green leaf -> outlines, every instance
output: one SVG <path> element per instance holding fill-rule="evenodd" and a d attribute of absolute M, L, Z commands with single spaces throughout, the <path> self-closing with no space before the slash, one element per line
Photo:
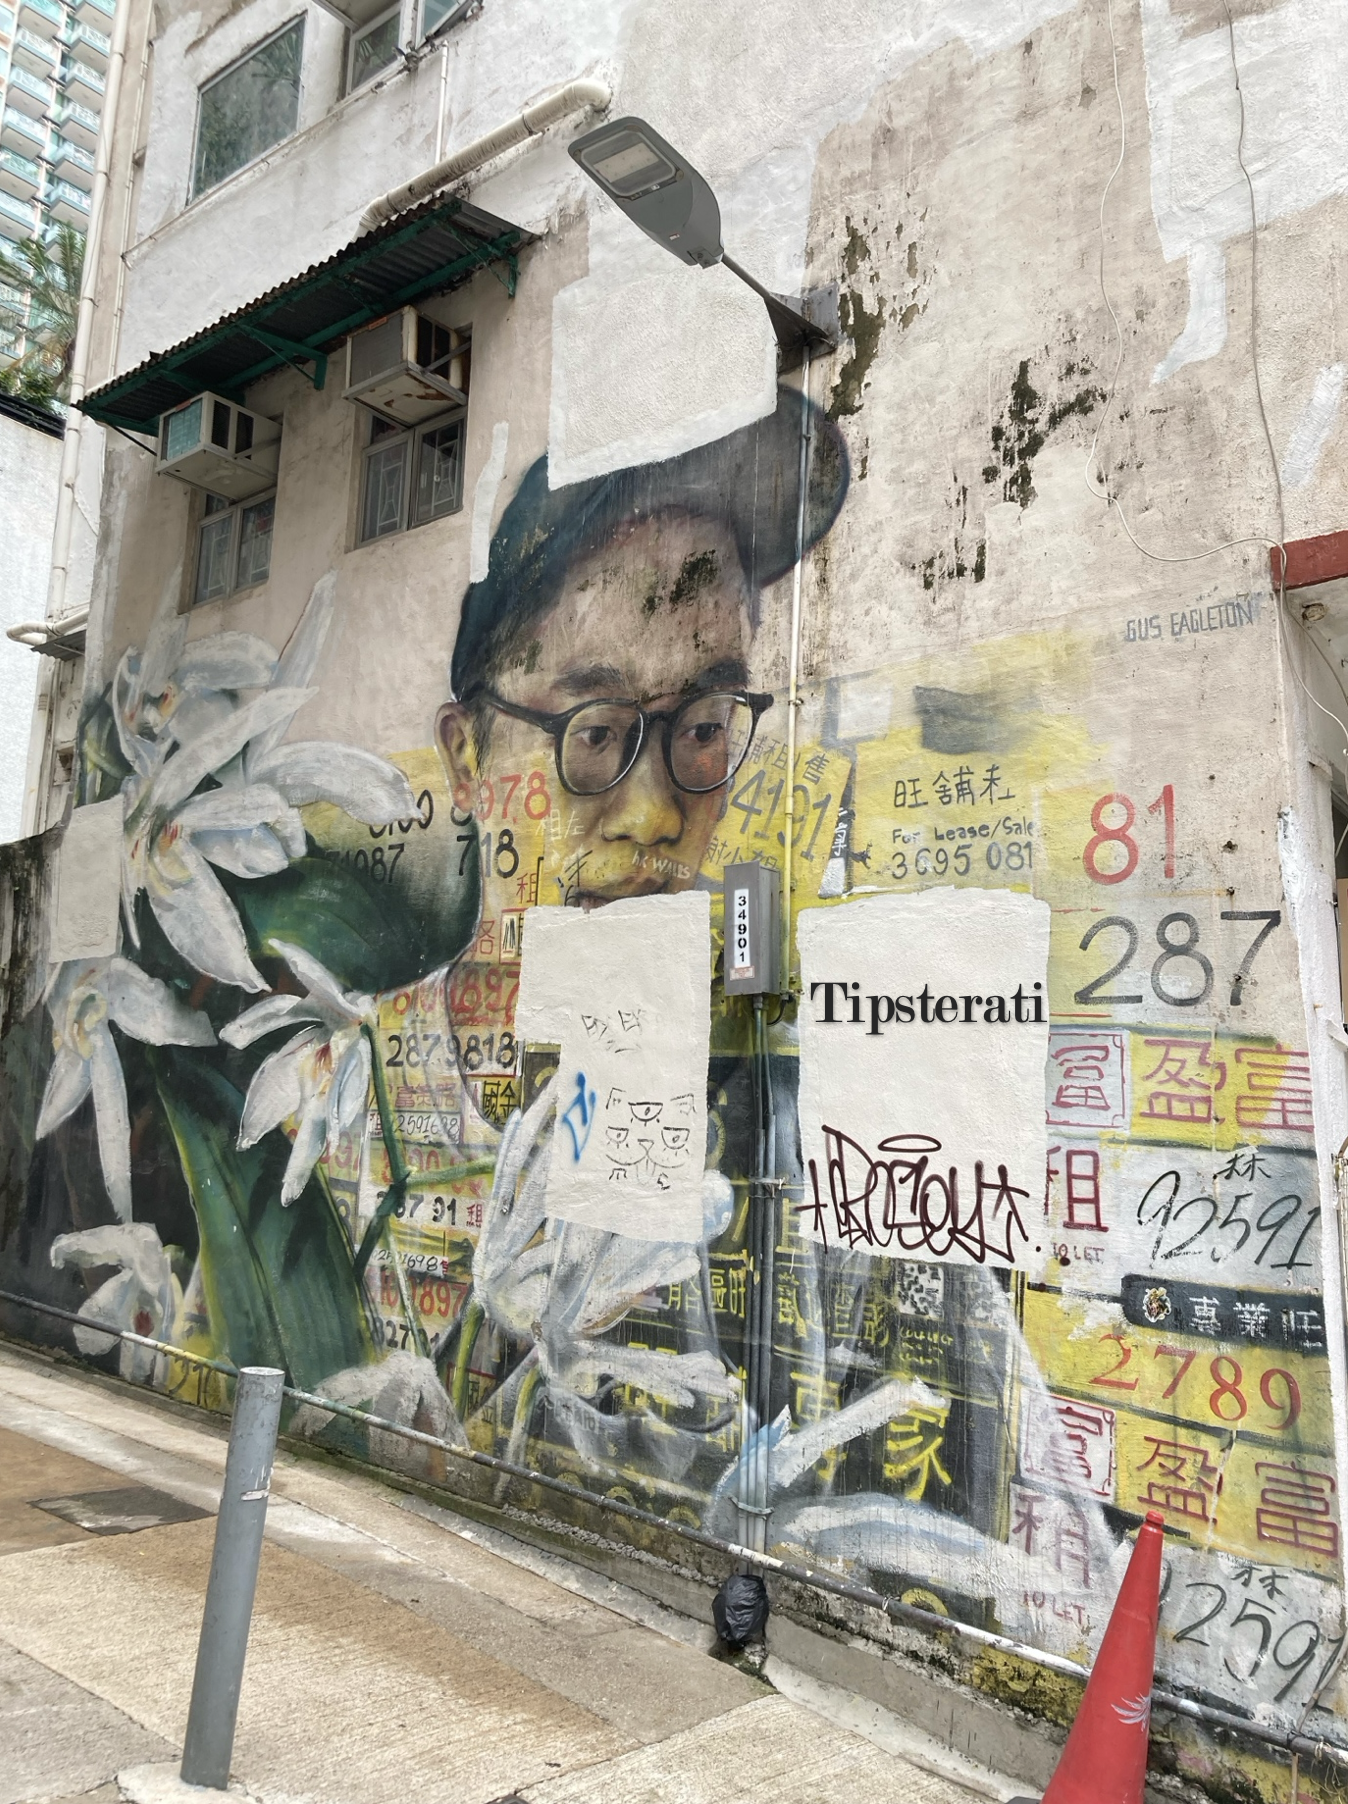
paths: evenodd
<path fill-rule="evenodd" d="M 284 1136 L 270 1133 L 259 1146 L 241 1151 L 235 1141 L 244 1097 L 205 1057 L 182 1049 L 147 1049 L 197 1215 L 203 1278 L 213 1328 L 232 1363 L 281 1365 L 300 1388 L 311 1388 L 332 1373 L 374 1358 L 363 1290 L 355 1275 L 348 1237 L 316 1178 L 289 1209 L 280 1204 L 280 1184 L 290 1150 Z"/>
<path fill-rule="evenodd" d="M 470 916 L 467 899 L 438 918 L 421 919 L 407 907 L 392 884 L 375 884 L 348 866 L 309 855 L 273 877 L 245 881 L 218 871 L 244 922 L 253 958 L 274 958 L 276 940 L 296 944 L 316 958 L 347 987 L 373 993 L 410 984 L 451 962 L 468 942 L 477 908 L 474 889 Z"/>

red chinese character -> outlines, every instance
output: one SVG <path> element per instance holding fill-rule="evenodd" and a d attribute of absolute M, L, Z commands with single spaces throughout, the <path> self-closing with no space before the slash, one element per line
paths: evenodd
<path fill-rule="evenodd" d="M 1152 1436 L 1144 1436 L 1154 1451 L 1138 1469 L 1156 1468 L 1156 1477 L 1149 1481 L 1138 1501 L 1173 1515 L 1187 1516 L 1203 1521 L 1215 1520 L 1210 1511 L 1221 1488 L 1221 1475 L 1210 1459 L 1206 1447 Z"/>
<path fill-rule="evenodd" d="M 1108 1228 L 1101 1219 L 1100 1174 L 1100 1155 L 1091 1149 L 1074 1149 L 1067 1152 L 1066 1161 L 1067 1228 L 1106 1232 Z"/>
<path fill-rule="evenodd" d="M 1212 1098 L 1226 1083 L 1227 1071 L 1226 1062 L 1210 1059 L 1211 1043 L 1182 1039 L 1149 1039 L 1144 1044 L 1159 1049 L 1156 1064 L 1143 1078 L 1144 1083 L 1156 1083 L 1158 1087 L 1149 1093 L 1146 1107 L 1139 1112 L 1141 1116 L 1174 1121 L 1202 1123 L 1220 1122 L 1223 1118 L 1214 1114 Z"/>
<path fill-rule="evenodd" d="M 1076 1108 L 1110 1114 L 1114 1109 L 1104 1087 L 1104 1081 L 1109 1074 L 1111 1046 L 1106 1043 L 1076 1043 L 1060 1047 L 1052 1053 L 1052 1058 L 1059 1067 L 1059 1080 L 1053 1103 L 1056 1108 Z"/>
<path fill-rule="evenodd" d="M 1309 1132 L 1313 1130 L 1311 1085 L 1308 1054 L 1280 1046 L 1270 1048 L 1247 1046 L 1237 1048 L 1235 1058 L 1247 1071 L 1246 1093 L 1237 1099 L 1236 1114 L 1239 1125 L 1269 1131 L 1284 1130 Z"/>
<path fill-rule="evenodd" d="M 1258 1539 L 1319 1554 L 1330 1559 L 1338 1558 L 1339 1536 L 1332 1499 L 1337 1484 L 1331 1476 L 1292 1464 L 1258 1462 L 1255 1471 L 1264 1480 L 1255 1519 Z"/>

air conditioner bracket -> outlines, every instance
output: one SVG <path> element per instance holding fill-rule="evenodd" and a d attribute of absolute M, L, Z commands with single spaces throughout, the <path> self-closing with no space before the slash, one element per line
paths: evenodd
<path fill-rule="evenodd" d="M 243 328 L 249 335 L 272 350 L 279 352 L 296 368 L 310 379 L 315 390 L 321 391 L 325 387 L 328 359 L 326 355 L 301 342 L 293 341 L 248 323 Z M 312 370 L 300 369 L 301 362 L 312 363 Z"/>

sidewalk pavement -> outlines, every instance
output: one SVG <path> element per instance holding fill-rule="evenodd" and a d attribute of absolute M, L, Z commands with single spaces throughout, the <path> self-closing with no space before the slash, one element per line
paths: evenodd
<path fill-rule="evenodd" d="M 818 1804 L 968 1804 L 972 1797 L 1008 1799 L 1016 1786 L 957 1757 L 896 1717 L 768 1658 L 765 1683 L 711 1656 L 712 1631 L 601 1575 L 360 1476 L 282 1453 L 277 1459 L 234 1753 L 234 1780 L 264 1804 L 491 1804 Z M 224 1428 L 10 1347 L 0 1347 L 0 1804 L 117 1804 L 117 1775 L 156 1762 L 175 1773 L 184 1730 L 226 1445 Z"/>

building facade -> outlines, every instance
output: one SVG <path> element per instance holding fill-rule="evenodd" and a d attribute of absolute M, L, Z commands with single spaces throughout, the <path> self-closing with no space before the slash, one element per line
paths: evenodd
<path fill-rule="evenodd" d="M 87 230 L 94 166 L 110 51 L 114 0 L 24 0 L 16 7 L 0 7 L 0 248 L 43 235 L 57 222 Z M 21 333 L 11 327 L 9 352 L 21 349 Z"/>
<path fill-rule="evenodd" d="M 1142 1516 L 1167 1519 L 1154 1761 L 1218 1796 L 1285 1797 L 1292 1738 L 1304 1737 L 1303 1796 L 1329 1796 L 1347 1739 L 1340 1499 L 1348 1463 L 1339 1177 L 1348 1113 L 1335 889 L 1348 821 L 1348 470 L 1342 427 L 1348 56 L 1333 0 L 930 0 L 732 8 L 629 1 L 344 13 L 283 0 L 192 8 L 129 1 L 83 412 L 107 431 L 71 824 L 24 856 L 6 1002 L 8 1104 L 0 1288 L 85 1317 L 77 1327 L 4 1303 L 4 1326 L 207 1402 L 222 1390 L 188 1361 L 97 1336 L 100 1320 L 220 1361 L 285 1364 L 295 1385 L 639 1511 L 645 1549 L 691 1562 L 687 1530 L 727 1539 L 890 1598 L 902 1621 L 797 1584 L 777 1608 L 877 1650 L 875 1696 L 924 1679 L 957 1741 L 985 1708 L 1052 1723 L 1073 1707 L 1062 1661 L 1090 1662 Z M 713 189 L 726 253 L 821 328 L 804 348 L 730 269 L 639 231 L 631 206 L 688 181 L 686 157 Z M 292 1429 L 389 1466 L 415 1459 L 405 1443 L 308 1405 Z M 621 1533 L 600 1509 L 504 1473 L 480 1497 Z M 448 1453 L 432 1476 L 471 1489 L 474 1473 Z"/>

